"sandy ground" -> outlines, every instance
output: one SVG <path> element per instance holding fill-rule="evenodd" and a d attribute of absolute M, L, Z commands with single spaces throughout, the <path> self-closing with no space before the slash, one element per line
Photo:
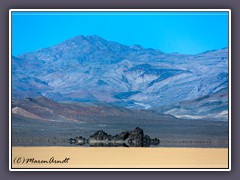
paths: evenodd
<path fill-rule="evenodd" d="M 121 148 L 106 148 L 102 147 L 98 148 L 88 147 L 12 147 L 12 168 L 228 168 L 228 148 Z"/>

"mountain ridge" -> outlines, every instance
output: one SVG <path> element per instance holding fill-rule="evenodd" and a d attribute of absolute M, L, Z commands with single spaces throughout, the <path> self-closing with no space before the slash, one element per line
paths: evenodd
<path fill-rule="evenodd" d="M 102 102 L 111 103 L 129 108 L 152 109 L 202 97 L 211 94 L 228 87 L 228 48 L 217 50 L 204 52 L 196 55 L 168 54 L 162 52 L 162 51 L 149 48 L 144 48 L 138 45 L 128 46 L 119 43 L 106 40 L 98 36 L 83 36 L 81 35 L 67 40 L 51 47 L 24 54 L 17 57 L 12 57 L 13 89 L 13 97 L 17 98 L 45 96 L 56 101 L 95 102 Z"/>

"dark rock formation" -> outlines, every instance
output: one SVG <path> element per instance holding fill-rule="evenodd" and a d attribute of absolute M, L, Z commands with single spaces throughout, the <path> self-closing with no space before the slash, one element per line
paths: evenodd
<path fill-rule="evenodd" d="M 112 140 L 118 141 L 122 140 L 126 140 L 129 136 L 129 132 L 127 131 L 123 131 L 125 132 L 121 132 L 121 133 L 116 135 L 112 137 Z"/>
<path fill-rule="evenodd" d="M 144 134 L 142 129 L 138 127 L 134 130 L 132 132 L 131 130 L 128 140 L 128 142 L 130 146 L 141 147 L 143 146 L 143 142 Z"/>
<path fill-rule="evenodd" d="M 100 141 L 105 140 L 110 140 L 111 139 L 111 135 L 109 135 L 105 132 L 102 130 L 96 132 L 92 135 L 91 135 L 89 139 L 92 140 Z"/>
<path fill-rule="evenodd" d="M 101 147 L 119 147 L 117 146 L 126 147 L 148 147 L 151 145 L 157 145 L 160 143 L 159 139 L 155 138 L 156 139 L 151 139 L 148 135 L 144 135 L 144 133 L 142 129 L 138 127 L 132 131 L 124 131 L 114 136 L 109 135 L 105 132 L 102 130 L 96 132 L 87 139 L 84 138 L 80 136 L 80 137 L 73 138 L 69 139 L 69 143 L 79 145 L 90 144 L 90 146 Z"/>
<path fill-rule="evenodd" d="M 145 147 L 149 147 L 151 144 L 151 140 L 149 136 L 148 135 L 144 135 L 142 143 L 143 143 L 142 146 Z M 157 145 L 160 143 L 156 144 Z"/>
<path fill-rule="evenodd" d="M 160 140 L 156 138 L 150 140 L 150 144 L 154 145 L 158 145 L 160 142 Z"/>
<path fill-rule="evenodd" d="M 69 141 L 70 144 L 76 144 L 76 139 L 72 138 L 70 138 Z"/>

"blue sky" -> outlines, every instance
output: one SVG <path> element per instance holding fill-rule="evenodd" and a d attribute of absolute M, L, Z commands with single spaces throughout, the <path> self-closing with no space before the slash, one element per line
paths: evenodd
<path fill-rule="evenodd" d="M 228 12 L 139 12 L 12 12 L 12 54 L 16 56 L 28 52 L 43 48 L 52 46 L 77 35 L 98 35 L 110 41 L 116 41 L 125 45 L 131 45 L 138 44 L 146 48 L 151 48 L 158 49 L 167 53 L 176 52 L 186 54 L 195 54 L 210 50 L 220 49 L 228 46 Z"/>

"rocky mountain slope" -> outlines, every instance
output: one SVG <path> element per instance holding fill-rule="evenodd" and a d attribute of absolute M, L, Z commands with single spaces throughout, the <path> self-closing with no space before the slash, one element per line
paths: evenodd
<path fill-rule="evenodd" d="M 12 94 L 13 98 L 20 99 L 27 97 L 34 97 L 43 96 L 58 101 L 109 103 L 122 106 L 129 108 L 148 109 L 162 109 L 163 106 L 168 107 L 164 113 L 172 114 L 181 117 L 193 116 L 197 117 L 202 107 L 199 106 L 199 111 L 191 110 L 192 105 L 195 104 L 194 100 L 203 97 L 210 96 L 212 98 L 206 100 L 204 108 L 208 107 L 208 101 L 222 101 L 221 108 L 216 112 L 226 115 L 227 111 L 228 103 L 224 98 L 228 97 L 228 92 L 223 89 L 228 89 L 228 49 L 222 49 L 214 51 L 210 51 L 194 55 L 184 55 L 175 53 L 167 54 L 155 49 L 146 49 L 138 45 L 130 46 L 122 45 L 116 42 L 107 41 L 98 36 L 76 36 L 57 45 L 21 55 L 17 57 L 12 57 Z M 188 112 L 181 108 L 181 113 L 178 108 L 168 109 L 182 102 L 189 102 Z M 211 95 L 223 91 L 224 97 Z"/>

